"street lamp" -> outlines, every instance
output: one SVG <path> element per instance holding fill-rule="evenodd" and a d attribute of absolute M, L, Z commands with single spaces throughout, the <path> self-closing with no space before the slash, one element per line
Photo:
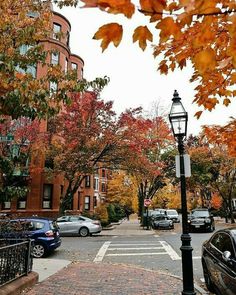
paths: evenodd
<path fill-rule="evenodd" d="M 169 117 L 170 122 L 173 134 L 176 139 L 178 143 L 179 158 L 180 166 L 180 172 L 181 194 L 182 220 L 182 233 L 181 238 L 182 244 L 180 248 L 182 253 L 182 264 L 183 284 L 183 288 L 182 295 L 195 295 L 194 285 L 193 280 L 193 271 L 192 252 L 193 248 L 191 246 L 191 236 L 189 235 L 187 221 L 187 212 L 186 189 L 185 167 L 184 162 L 184 146 L 183 141 L 187 133 L 187 127 L 188 115 L 183 106 L 181 100 L 177 91 L 175 89 L 174 94 L 172 101 L 173 101 L 170 112 Z"/>

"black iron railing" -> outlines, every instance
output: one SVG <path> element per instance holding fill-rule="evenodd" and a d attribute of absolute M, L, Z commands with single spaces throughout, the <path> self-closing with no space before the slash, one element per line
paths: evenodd
<path fill-rule="evenodd" d="M 31 245 L 32 241 L 30 239 L 26 240 L 6 239 L 1 239 L 0 242 L 0 286 L 10 282 L 24 275 L 28 275 L 28 274 L 32 269 L 32 262 L 33 262 L 31 254 Z"/>

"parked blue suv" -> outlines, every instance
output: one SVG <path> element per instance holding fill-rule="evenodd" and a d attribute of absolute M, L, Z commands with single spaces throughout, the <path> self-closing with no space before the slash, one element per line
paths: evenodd
<path fill-rule="evenodd" d="M 0 227 L 0 237 L 8 239 L 24 238 L 28 238 L 33 239 L 33 243 L 32 252 L 33 257 L 38 258 L 44 257 L 57 248 L 61 245 L 61 240 L 58 227 L 55 221 L 46 218 L 34 217 L 29 217 L 25 218 L 20 218 L 9 220 L 1 220 Z"/>

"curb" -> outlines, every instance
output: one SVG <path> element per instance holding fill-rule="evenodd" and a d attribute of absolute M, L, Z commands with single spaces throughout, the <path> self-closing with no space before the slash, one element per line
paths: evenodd
<path fill-rule="evenodd" d="M 37 272 L 31 271 L 27 276 L 23 276 L 7 284 L 0 288 L 0 295 L 20 295 L 23 290 L 29 288 L 33 287 L 38 281 L 39 276 Z"/>

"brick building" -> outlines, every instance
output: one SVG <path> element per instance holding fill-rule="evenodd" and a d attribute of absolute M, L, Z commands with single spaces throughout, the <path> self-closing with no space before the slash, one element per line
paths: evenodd
<path fill-rule="evenodd" d="M 25 216 L 34 214 L 41 216 L 57 216 L 59 211 L 60 200 L 65 192 L 66 186 L 66 182 L 62 176 L 58 175 L 51 179 L 47 179 L 46 174 L 42 172 L 43 173 L 35 173 L 31 175 L 31 180 L 28 184 L 30 190 L 24 198 L 1 203 L 1 211 L 4 212 L 17 213 Z M 42 41 L 46 51 L 50 52 L 47 56 L 47 62 L 56 65 L 61 65 L 62 70 L 66 72 L 71 69 L 77 70 L 78 79 L 83 78 L 83 71 L 84 63 L 81 57 L 72 53 L 71 53 L 69 45 L 71 27 L 69 21 L 62 15 L 54 11 L 52 22 L 52 32 L 51 37 L 46 40 Z M 71 211 L 76 212 L 88 211 L 92 212 L 97 205 L 106 195 L 107 177 L 105 169 L 97 169 L 97 173 L 94 175 L 87 175 L 84 182 L 78 192 L 74 195 L 73 204 L 71 204 Z M 31 67 L 31 73 L 35 78 L 39 78 L 45 75 L 47 68 L 42 66 L 40 63 L 35 67 Z M 38 164 L 41 169 L 48 165 L 46 157 L 42 157 Z M 40 132 L 45 132 L 47 129 L 47 121 L 42 121 L 40 128 Z M 57 87 L 56 82 L 49 82 L 50 90 L 55 91 Z"/>

